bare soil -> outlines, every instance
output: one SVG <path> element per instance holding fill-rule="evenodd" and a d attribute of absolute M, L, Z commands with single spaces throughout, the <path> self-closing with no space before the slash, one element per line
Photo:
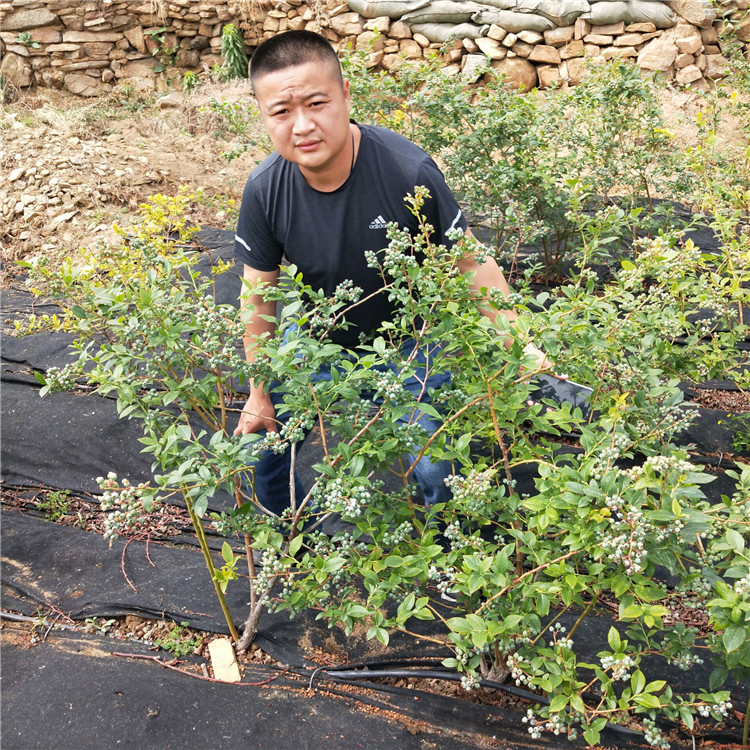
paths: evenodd
<path fill-rule="evenodd" d="M 222 153 L 238 148 L 240 137 L 232 132 L 228 118 L 217 114 L 212 101 L 240 105 L 241 116 L 252 109 L 253 101 L 248 81 L 203 85 L 188 96 L 175 91 L 166 99 L 146 98 L 128 90 L 114 89 L 108 96 L 91 101 L 53 89 L 39 89 L 0 109 L 0 175 L 0 203 L 2 210 L 3 281 L 7 282 L 19 272 L 13 261 L 42 255 L 53 261 L 76 253 L 80 247 L 95 248 L 100 241 L 119 242 L 113 222 L 126 229 L 137 219 L 136 208 L 153 194 L 175 195 L 182 187 L 199 192 L 191 203 L 188 219 L 195 224 L 232 229 L 247 176 L 264 154 L 256 149 L 230 161 Z M 250 120 L 250 128 L 261 129 L 258 122 Z"/>
<path fill-rule="evenodd" d="M 696 396 L 692 397 L 692 401 L 699 404 L 705 408 L 721 410 L 737 413 L 750 413 L 750 393 L 739 391 L 720 390 L 708 389 L 699 389 Z"/>

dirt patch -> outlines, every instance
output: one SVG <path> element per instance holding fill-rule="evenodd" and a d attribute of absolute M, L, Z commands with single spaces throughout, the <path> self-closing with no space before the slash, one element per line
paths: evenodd
<path fill-rule="evenodd" d="M 232 128 L 247 127 L 260 133 L 260 124 L 247 116 L 254 105 L 248 82 L 205 85 L 188 96 L 174 93 L 167 99 L 144 98 L 120 88 L 100 99 L 86 103 L 71 94 L 43 88 L 0 110 L 0 124 L 3 143 L 0 149 L 0 207 L 2 218 L 0 237 L 4 252 L 4 281 L 17 273 L 12 261 L 42 256 L 52 259 L 76 252 L 81 245 L 93 248 L 101 241 L 116 243 L 120 240 L 111 225 L 116 222 L 125 229 L 135 220 L 135 210 L 151 194 L 175 195 L 182 185 L 193 191 L 200 190 L 193 203 L 189 220 L 220 228 L 232 228 L 241 194 L 250 171 L 264 154 L 261 150 L 250 151 L 230 161 L 221 154 L 238 148 L 240 137 Z"/>
<path fill-rule="evenodd" d="M 108 513 L 102 510 L 98 501 L 92 497 L 88 498 L 63 490 L 42 487 L 34 489 L 8 488 L 0 488 L 0 497 L 4 507 L 25 511 L 30 510 L 38 513 L 50 521 L 77 528 L 86 531 L 104 535 L 106 530 L 105 521 Z M 168 540 L 191 528 L 191 523 L 187 510 L 164 502 L 149 516 L 148 523 L 149 532 L 148 537 L 155 540 Z"/>
<path fill-rule="evenodd" d="M 692 397 L 692 401 L 699 404 L 705 408 L 720 410 L 737 413 L 750 413 L 750 393 L 738 391 L 703 389 L 697 389 L 697 395 Z"/>

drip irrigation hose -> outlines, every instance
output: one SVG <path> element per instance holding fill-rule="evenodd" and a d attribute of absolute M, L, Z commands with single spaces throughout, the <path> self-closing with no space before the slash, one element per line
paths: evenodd
<path fill-rule="evenodd" d="M 364 680 L 376 678 L 426 678 L 457 682 L 461 682 L 461 676 L 457 673 L 429 670 L 406 670 L 392 669 L 361 671 L 353 669 L 350 665 L 339 667 L 326 667 L 316 669 L 311 676 L 310 683 L 311 689 L 316 675 L 321 672 L 341 679 L 352 680 Z M 478 685 L 496 690 L 543 705 L 549 705 L 549 699 L 522 689 L 490 680 L 480 679 Z M 642 737 L 642 732 L 608 722 L 604 728 L 624 735 Z"/>
<path fill-rule="evenodd" d="M 423 658 L 407 657 L 409 658 L 387 659 L 364 662 L 331 667 L 324 667 L 325 671 L 368 669 L 434 666 L 438 667 L 442 666 L 445 657 L 427 657 Z"/>

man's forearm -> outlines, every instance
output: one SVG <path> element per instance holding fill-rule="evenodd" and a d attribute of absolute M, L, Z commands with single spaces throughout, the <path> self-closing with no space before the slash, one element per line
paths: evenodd
<path fill-rule="evenodd" d="M 479 298 L 479 307 L 481 314 L 490 319 L 500 328 L 505 329 L 506 325 L 500 325 L 500 315 L 512 326 L 518 315 L 514 309 L 499 310 L 491 305 L 489 297 L 491 291 L 496 288 L 507 298 L 510 294 L 510 289 L 500 267 L 494 259 L 488 258 L 484 263 L 480 264 L 472 257 L 466 256 L 459 263 L 459 267 L 462 273 L 472 274 L 471 287 Z M 531 343 L 527 343 L 524 350 L 526 354 L 534 357 L 539 368 L 551 367 L 551 363 L 544 352 Z M 510 348 L 513 343 L 513 337 L 507 337 L 503 342 L 506 348 Z"/>
<path fill-rule="evenodd" d="M 276 321 L 269 319 L 275 316 L 275 303 L 269 303 L 256 295 L 252 295 L 243 304 L 243 311 L 246 316 L 245 327 L 245 332 L 243 336 L 243 345 L 247 361 L 251 363 L 255 360 L 259 343 L 266 334 L 272 335 L 276 328 Z M 251 381 L 250 386 L 251 392 L 263 389 L 263 383 L 257 384 Z"/>

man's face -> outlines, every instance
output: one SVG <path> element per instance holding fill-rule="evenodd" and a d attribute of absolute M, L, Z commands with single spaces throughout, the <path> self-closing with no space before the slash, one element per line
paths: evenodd
<path fill-rule="evenodd" d="M 351 137 L 349 125 L 350 98 L 348 81 L 342 83 L 330 63 L 313 61 L 261 75 L 253 84 L 260 111 L 276 151 L 288 161 L 298 164 L 303 175 L 313 185 L 318 178 L 349 170 L 351 153 L 347 147 Z"/>

